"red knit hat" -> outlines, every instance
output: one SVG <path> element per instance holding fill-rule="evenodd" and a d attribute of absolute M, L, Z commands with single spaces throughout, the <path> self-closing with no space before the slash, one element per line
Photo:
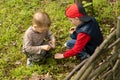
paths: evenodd
<path fill-rule="evenodd" d="M 66 8 L 66 16 L 70 18 L 75 18 L 76 17 L 81 18 L 79 19 L 85 22 L 92 20 L 91 19 L 91 17 L 86 14 L 85 10 L 82 6 L 78 4 L 78 5 L 74 3 L 75 4 L 73 4 Z"/>
<path fill-rule="evenodd" d="M 66 16 L 72 18 L 79 17 L 83 16 L 83 14 L 79 12 L 78 8 L 76 4 L 73 4 L 67 8 L 66 11 Z"/>

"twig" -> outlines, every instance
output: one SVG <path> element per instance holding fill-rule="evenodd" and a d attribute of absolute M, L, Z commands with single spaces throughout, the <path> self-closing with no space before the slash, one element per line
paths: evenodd
<path fill-rule="evenodd" d="M 93 77 L 95 76 L 93 75 L 98 75 L 102 74 L 102 72 L 106 70 L 111 62 L 115 60 L 117 58 L 118 54 L 114 54 L 110 57 L 103 63 L 96 69 L 90 74 L 89 79 L 89 80 Z M 102 78 L 101 77 L 101 79 L 102 79 Z"/>
<path fill-rule="evenodd" d="M 64 80 L 68 80 L 73 76 L 75 72 L 79 70 L 84 64 L 87 60 L 86 58 L 84 61 L 83 61 L 72 70 L 69 74 Z"/>
<path fill-rule="evenodd" d="M 115 42 L 108 46 L 108 50 L 109 49 L 116 45 L 120 42 L 120 38 L 118 38 Z"/>
<path fill-rule="evenodd" d="M 119 67 L 120 61 L 119 59 L 118 59 L 115 64 L 112 70 L 113 72 L 113 80 L 116 80 L 115 73 L 116 69 Z"/>

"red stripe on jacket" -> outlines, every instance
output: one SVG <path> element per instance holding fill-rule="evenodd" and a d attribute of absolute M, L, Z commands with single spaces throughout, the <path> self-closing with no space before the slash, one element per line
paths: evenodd
<path fill-rule="evenodd" d="M 89 42 L 91 37 L 89 37 L 91 36 L 85 33 L 79 33 L 77 37 L 77 38 L 76 42 L 73 48 L 69 50 L 67 50 L 67 51 L 63 53 L 64 58 L 66 58 L 74 56 L 82 51 L 87 43 L 88 42 Z"/>

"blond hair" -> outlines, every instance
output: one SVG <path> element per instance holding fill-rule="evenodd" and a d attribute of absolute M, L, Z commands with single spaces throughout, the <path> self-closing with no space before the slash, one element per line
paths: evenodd
<path fill-rule="evenodd" d="M 51 22 L 50 18 L 48 14 L 44 12 L 38 12 L 34 14 L 33 19 L 33 24 L 35 24 L 39 27 L 50 27 L 51 23 Z"/>

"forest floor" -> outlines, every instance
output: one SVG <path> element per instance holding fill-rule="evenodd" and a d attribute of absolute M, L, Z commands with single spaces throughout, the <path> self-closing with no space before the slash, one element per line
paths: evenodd
<path fill-rule="evenodd" d="M 58 52 L 62 52 L 66 50 L 64 47 L 64 43 L 69 39 L 69 35 L 68 31 L 71 26 L 73 26 L 70 22 L 66 17 L 65 14 L 65 10 L 68 5 L 74 2 L 74 0 L 67 0 L 69 1 L 61 0 L 0 0 L 0 80 L 28 80 L 36 78 L 39 78 L 48 74 L 50 75 L 48 76 L 52 76 L 53 80 L 63 80 L 69 72 L 79 64 L 79 60 L 76 60 L 75 56 L 67 59 L 57 60 L 54 59 L 54 54 Z M 33 14 L 38 11 L 48 12 L 46 13 L 48 13 L 50 17 L 52 22 L 51 29 L 56 39 L 56 49 L 50 51 L 51 56 L 52 57 L 48 58 L 45 64 L 34 64 L 33 66 L 29 67 L 26 66 L 26 57 L 22 52 L 22 44 L 23 36 L 26 30 L 30 25 L 31 27 L 32 18 Z M 99 0 L 101 1 L 95 0 L 94 1 L 94 7 L 96 14 L 95 16 L 98 21 L 99 22 L 102 29 L 101 30 L 103 31 L 104 35 L 108 35 L 110 32 L 111 27 L 114 27 L 114 22 L 113 22 L 120 12 L 118 6 L 119 3 L 118 3 L 113 7 L 116 7 L 115 10 L 112 10 L 111 6 L 104 3 L 106 1 L 104 0 Z M 105 6 L 106 4 L 107 6 L 107 7 Z M 113 13 L 110 12 L 113 11 Z M 117 14 L 115 12 L 116 10 Z M 110 15 L 115 15 L 113 16 Z"/>

